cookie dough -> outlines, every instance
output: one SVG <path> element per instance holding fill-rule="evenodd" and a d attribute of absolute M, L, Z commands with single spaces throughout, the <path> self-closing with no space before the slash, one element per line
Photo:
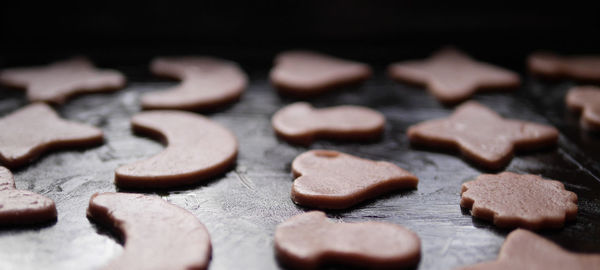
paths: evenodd
<path fill-rule="evenodd" d="M 291 197 L 295 203 L 303 206 L 324 209 L 345 209 L 364 201 L 394 191 L 406 189 L 416 189 L 418 182 L 418 178 L 407 171 L 389 162 L 367 160 L 339 152 L 324 150 L 312 150 L 302 154 L 295 158 L 292 164 L 292 171 L 295 178 L 292 188 Z"/>
<path fill-rule="evenodd" d="M 157 75 L 181 80 L 180 84 L 176 86 L 165 90 L 148 93 L 142 96 L 141 102 L 143 109 L 170 109 L 200 111 L 211 110 L 231 103 L 238 100 L 247 86 L 247 76 L 236 63 L 229 61 L 211 57 L 199 56 L 188 56 L 186 57 L 163 57 L 153 60 L 151 64 L 151 71 Z"/>
<path fill-rule="evenodd" d="M 163 138 L 167 144 L 166 150 L 150 158 L 116 168 L 115 181 L 118 187 L 139 189 L 150 188 L 170 188 L 197 183 L 225 172 L 235 163 L 238 146 L 236 137 L 226 128 L 198 114 L 180 111 L 159 110 L 139 113 L 132 118 L 132 128 L 136 132 Z"/>
<path fill-rule="evenodd" d="M 600 269 L 600 254 L 578 254 L 566 251 L 554 243 L 544 238 L 526 230 L 518 229 L 510 233 L 501 248 L 497 260 L 460 268 L 460 270 L 502 270 L 506 269 L 519 270 L 562 270 L 566 269 L 573 270 L 581 270 Z"/>
<path fill-rule="evenodd" d="M 458 149 L 464 157 L 482 167 L 493 170 L 502 169 L 512 160 L 514 149 L 531 150 L 556 145 L 558 138 L 558 132 L 554 127 L 518 120 L 504 119 L 492 110 L 474 101 L 470 101 L 459 106 L 450 117 L 426 121 L 409 127 L 407 134 L 411 143 L 435 148 Z"/>
<path fill-rule="evenodd" d="M 17 190 L 12 173 L 6 167 L 0 167 L 0 226 L 21 225 L 26 225 L 42 223 L 56 220 L 57 212 L 54 201 L 51 199 L 39 194 L 25 190 Z"/>
<path fill-rule="evenodd" d="M 16 167 L 21 166 L 35 159 L 48 150 L 97 145 L 103 143 L 103 132 L 99 129 L 89 125 L 63 120 L 57 114 L 51 107 L 43 103 L 34 103 L 18 110 L 0 119 L 0 160 L 5 165 L 9 167 Z"/>
<path fill-rule="evenodd" d="M 580 122 L 582 127 L 591 131 L 600 132 L 600 87 L 592 86 L 580 86 L 570 89 L 566 97 L 566 103 L 568 108 L 576 112 L 581 113 L 581 118 Z"/>
<path fill-rule="evenodd" d="M 332 264 L 372 269 L 396 269 L 413 267 L 417 265 L 420 259 L 420 239 L 415 233 L 402 226 L 390 223 L 376 222 L 346 223 L 335 223 L 327 219 L 323 212 L 311 211 L 293 217 L 277 226 L 275 234 L 275 247 L 276 255 L 280 262 L 287 267 L 294 269 L 316 269 L 324 265 Z"/>
<path fill-rule="evenodd" d="M 392 64 L 388 69 L 389 75 L 394 79 L 404 82 L 426 86 L 430 93 L 441 102 L 447 104 L 454 104 L 469 99 L 475 92 L 485 90 L 512 90 L 520 86 L 520 79 L 517 73 L 489 64 L 477 61 L 460 51 L 452 48 L 445 48 L 433 54 L 430 58 L 423 60 L 414 60 L 401 62 Z"/>
<path fill-rule="evenodd" d="M 345 105 L 320 109 L 315 109 L 309 103 L 299 102 L 286 106 L 275 113 L 272 119 L 272 125 L 278 136 L 291 143 L 297 144 L 308 145 L 318 138 L 360 141 L 371 140 L 377 139 L 381 136 L 385 126 L 385 118 L 381 113 L 365 107 Z"/>
<path fill-rule="evenodd" d="M 600 82 L 600 55 L 561 56 L 551 52 L 536 52 L 529 56 L 528 61 L 529 70 L 533 73 L 540 76 L 551 78 L 569 78 L 582 81 L 589 81 Z"/>
<path fill-rule="evenodd" d="M 183 270 L 192 269 L 207 269 L 211 255 L 211 244 L 208 232 L 202 223 L 191 213 L 184 209 L 169 203 L 159 197 L 130 193 L 107 193 L 93 194 L 90 200 L 86 216 L 101 226 L 117 231 L 125 244 L 123 253 L 108 263 L 103 269 L 179 269 Z"/>
<path fill-rule="evenodd" d="M 553 180 L 546 180 L 539 176 L 535 175 L 518 174 L 509 172 L 504 172 L 499 174 L 485 174 L 478 176 L 475 180 L 467 182 L 462 185 L 460 206 L 464 208 L 470 209 L 472 216 L 494 222 L 497 227 L 508 228 L 520 227 L 530 229 L 559 228 L 564 226 L 565 221 L 575 220 L 577 212 L 577 194 L 566 190 L 561 182 Z"/>
<path fill-rule="evenodd" d="M 120 72 L 113 70 L 104 70 L 96 69 L 87 58 L 80 57 L 54 63 L 47 66 L 23 68 L 13 68 L 0 71 L 0 83 L 11 87 L 26 88 L 28 99 L 33 102 L 40 101 L 60 104 L 64 103 L 70 97 L 77 94 L 96 92 L 109 92 L 123 88 L 126 82 L 125 78 Z"/>
<path fill-rule="evenodd" d="M 294 96 L 303 97 L 313 96 L 341 86 L 358 83 L 363 81 L 370 77 L 372 72 L 369 66 L 362 63 L 341 59 L 315 52 L 309 51 L 286 51 L 278 55 L 275 60 L 275 65 L 270 74 L 270 79 L 273 85 L 279 89 L 282 93 Z"/>

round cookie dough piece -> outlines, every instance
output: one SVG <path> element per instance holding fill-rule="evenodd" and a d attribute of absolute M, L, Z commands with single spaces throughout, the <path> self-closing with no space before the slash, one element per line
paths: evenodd
<path fill-rule="evenodd" d="M 136 132 L 164 138 L 167 144 L 166 149 L 152 157 L 116 168 L 115 175 L 115 182 L 119 187 L 139 189 L 152 188 L 170 188 L 193 184 L 225 172 L 235 163 L 238 146 L 237 140 L 233 133 L 224 127 L 198 114 L 180 111 L 159 110 L 139 113 L 132 118 L 132 127 Z"/>
<path fill-rule="evenodd" d="M 385 127 L 385 118 L 381 113 L 365 107 L 348 105 L 317 109 L 313 108 L 309 103 L 302 102 L 298 102 L 287 106 L 276 112 L 272 118 L 272 125 L 277 135 L 290 143 L 308 145 L 318 138 L 359 141 L 364 141 L 373 140 L 380 137 Z"/>
<path fill-rule="evenodd" d="M 211 244 L 208 232 L 202 223 L 191 213 L 184 209 L 169 203 L 159 197 L 130 193 L 95 193 L 90 199 L 87 216 L 100 225 L 118 231 L 125 243 L 123 253 L 108 263 L 103 269 L 179 269 L 183 270 L 194 269 L 207 269 L 211 255 Z"/>
<path fill-rule="evenodd" d="M 312 150 L 302 154 L 295 158 L 292 164 L 292 172 L 296 178 L 292 186 L 291 198 L 295 203 L 304 206 L 325 209 L 345 209 L 364 201 L 394 191 L 406 189 L 416 189 L 418 182 L 418 178 L 407 171 L 389 162 L 367 160 L 339 152 L 324 150 Z"/>
<path fill-rule="evenodd" d="M 420 239 L 415 233 L 406 228 L 396 224 L 377 222 L 345 223 L 336 223 L 329 221 L 323 212 L 313 211 L 297 215 L 278 225 L 275 234 L 275 249 L 278 260 L 284 265 L 293 269 L 317 269 L 322 265 L 335 264 L 372 269 L 393 269 L 408 268 L 417 265 L 420 259 Z"/>
<path fill-rule="evenodd" d="M 494 222 L 496 226 L 504 228 L 512 228 L 519 227 L 531 229 L 556 228 L 563 227 L 566 221 L 574 220 L 577 213 L 577 194 L 566 190 L 561 182 L 553 180 L 546 180 L 536 175 L 524 175 L 507 172 L 494 175 L 486 174 L 478 176 L 475 180 L 464 183 L 462 186 L 460 206 L 464 208 L 470 209 L 472 216 Z"/>
<path fill-rule="evenodd" d="M 275 60 L 275 65 L 270 73 L 270 79 L 273 85 L 285 94 L 301 97 L 313 96 L 338 87 L 361 82 L 370 77 L 372 72 L 369 66 L 362 63 L 341 59 L 311 51 L 286 51 L 278 55 Z"/>
<path fill-rule="evenodd" d="M 57 212 L 54 201 L 51 199 L 39 194 L 25 190 L 16 190 L 14 180 L 12 173 L 6 167 L 0 167 L 0 226 L 28 225 L 42 223 L 56 220 Z"/>

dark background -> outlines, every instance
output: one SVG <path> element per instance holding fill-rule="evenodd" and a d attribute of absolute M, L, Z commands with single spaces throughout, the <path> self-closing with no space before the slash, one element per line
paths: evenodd
<path fill-rule="evenodd" d="M 427 56 L 432 50 L 448 44 L 458 46 L 476 57 L 510 66 L 522 66 L 524 57 L 533 50 L 542 49 L 554 50 L 563 53 L 597 53 L 600 46 L 600 1 L 569 1 L 534 3 L 527 1 L 438 1 L 333 1 L 147 1 L 140 3 L 101 1 L 56 2 L 14 1 L 3 3 L 0 12 L 0 31 L 2 51 L 0 65 L 7 66 L 51 60 L 76 54 L 87 54 L 100 64 L 118 62 L 123 63 L 144 61 L 156 54 L 182 54 L 193 53 L 212 54 L 250 63 L 269 64 L 274 53 L 288 48 L 306 48 L 320 50 L 338 55 L 382 64 L 401 59 Z"/>

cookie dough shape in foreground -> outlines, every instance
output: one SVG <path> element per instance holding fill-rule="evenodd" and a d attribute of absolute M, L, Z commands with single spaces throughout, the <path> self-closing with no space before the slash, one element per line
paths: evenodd
<path fill-rule="evenodd" d="M 294 269 L 316 269 L 323 265 L 334 264 L 341 264 L 346 266 L 361 267 L 372 269 L 395 269 L 411 267 L 417 265 L 420 259 L 420 239 L 415 233 L 402 226 L 390 223 L 376 222 L 346 223 L 336 223 L 329 220 L 322 211 L 312 211 L 297 215 L 278 225 L 275 234 L 275 249 L 278 260 L 287 267 Z"/>
<path fill-rule="evenodd" d="M 508 172 L 497 174 L 485 174 L 478 176 L 475 180 L 467 182 L 462 185 L 460 206 L 471 210 L 471 214 L 475 217 L 491 221 L 498 227 L 507 228 L 521 227 L 530 229 L 557 228 L 563 227 L 565 222 L 575 219 L 577 212 L 577 194 L 566 190 L 561 182 L 553 180 L 546 180 L 536 175 L 524 175 Z"/>
<path fill-rule="evenodd" d="M 381 113 L 365 107 L 348 105 L 317 109 L 313 108 L 310 104 L 303 102 L 298 102 L 287 106 L 276 112 L 272 118 L 272 125 L 278 136 L 291 143 L 307 145 L 311 144 L 315 139 L 320 138 L 358 141 L 371 140 L 381 137 L 383 131 L 385 126 L 385 118 Z"/>
<path fill-rule="evenodd" d="M 211 255 L 211 246 L 210 237 L 205 227 L 193 214 L 158 197 L 131 193 L 96 193 L 90 199 L 87 215 L 90 219 L 102 226 L 118 232 L 124 242 L 124 250 L 122 254 L 108 263 L 103 269 L 179 269 L 183 270 L 194 269 L 207 269 Z"/>
<path fill-rule="evenodd" d="M 36 158 L 43 153 L 51 149 L 60 149 L 70 147 L 92 146 L 103 143 L 103 132 L 99 129 L 89 125 L 63 120 L 57 114 L 51 107 L 43 103 L 34 103 L 18 110 L 0 119 L 0 159 L 2 163 L 9 167 L 17 167 L 29 162 Z"/>
<path fill-rule="evenodd" d="M 389 75 L 394 79 L 405 82 L 426 86 L 430 93 L 442 103 L 451 104 L 457 103 L 470 98 L 475 92 L 483 90 L 511 90 L 520 86 L 520 79 L 517 73 L 485 63 L 474 60 L 464 53 L 455 49 L 449 48 L 445 48 L 433 54 L 430 58 L 423 60 L 414 60 L 401 62 L 392 64 L 388 69 Z"/>
<path fill-rule="evenodd" d="M 0 225 L 27 225 L 48 222 L 56 219 L 57 215 L 57 211 L 53 200 L 42 195 L 25 190 L 17 190 L 12 173 L 6 167 L 0 167 Z"/>
<path fill-rule="evenodd" d="M 163 138 L 167 145 L 165 150 L 150 158 L 122 166 L 115 170 L 115 182 L 119 187 L 140 189 L 149 188 L 169 188 L 197 183 L 201 181 L 224 172 L 235 162 L 238 146 L 236 137 L 226 128 L 200 115 L 194 113 L 179 111 L 158 110 L 139 113 L 132 118 L 132 127 L 135 132 Z"/>
<path fill-rule="evenodd" d="M 531 72 L 537 75 L 550 78 L 568 78 L 583 81 L 591 81 L 600 82 L 600 55 L 561 56 L 550 52 L 536 52 L 529 56 L 528 61 L 528 67 Z"/>
<path fill-rule="evenodd" d="M 270 79 L 273 85 L 279 89 L 282 93 L 301 97 L 312 96 L 340 86 L 362 82 L 371 76 L 371 70 L 369 66 L 362 63 L 341 59 L 311 51 L 287 51 L 277 55 L 274 66 L 270 73 Z"/>
<path fill-rule="evenodd" d="M 582 113 L 580 122 L 582 127 L 592 131 L 600 131 L 600 87 L 592 86 L 580 86 L 570 89 L 566 97 L 566 103 L 568 108 L 574 111 Z"/>
<path fill-rule="evenodd" d="M 71 96 L 78 94 L 97 92 L 108 92 L 120 89 L 125 85 L 126 81 L 125 77 L 119 72 L 114 70 L 98 69 L 86 58 L 80 57 L 53 63 L 46 66 L 22 68 L 13 68 L 0 71 L 0 83 L 11 87 L 26 88 L 28 99 L 33 102 L 39 101 L 62 104 Z"/>
<path fill-rule="evenodd" d="M 295 158 L 292 164 L 292 171 L 295 178 L 292 188 L 291 195 L 293 201 L 297 204 L 304 206 L 323 209 L 345 209 L 364 201 L 397 190 L 417 188 L 418 178 L 407 171 L 389 162 L 375 161 L 360 158 L 339 152 L 324 150 L 312 150 L 302 154 Z"/>
<path fill-rule="evenodd" d="M 506 269 L 519 270 L 562 270 L 566 269 L 573 270 L 583 270 L 600 269 L 600 254 L 578 254 L 566 251 L 559 246 L 544 238 L 526 230 L 518 229 L 509 234 L 501 248 L 497 260 L 460 268 L 460 270 L 502 270 Z"/>
<path fill-rule="evenodd" d="M 452 149 L 460 150 L 464 157 L 482 167 L 493 170 L 501 169 L 509 163 L 514 154 L 514 150 L 531 150 L 556 145 L 558 138 L 558 132 L 554 127 L 518 120 L 504 119 L 492 110 L 474 101 L 470 101 L 458 107 L 450 117 L 426 121 L 409 127 L 407 134 L 411 143 L 437 148 Z"/>
<path fill-rule="evenodd" d="M 189 110 L 195 111 L 208 110 L 223 106 L 238 100 L 247 86 L 247 77 L 237 64 L 233 62 L 210 57 L 194 56 L 189 56 L 185 57 L 168 57 L 158 58 L 152 61 L 151 66 L 151 71 L 157 75 L 181 80 L 180 84 L 176 86 L 162 91 L 158 91 L 144 94 L 141 99 L 141 104 L 144 109 L 166 109 Z"/>

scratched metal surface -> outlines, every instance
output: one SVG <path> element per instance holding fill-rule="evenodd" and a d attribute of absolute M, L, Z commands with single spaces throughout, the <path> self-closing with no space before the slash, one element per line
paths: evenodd
<path fill-rule="evenodd" d="M 380 67 L 373 78 L 362 85 L 325 95 L 311 101 L 318 107 L 346 104 L 357 104 L 371 107 L 385 114 L 387 122 L 383 140 L 371 144 L 316 142 L 310 148 L 334 149 L 365 158 L 390 161 L 416 174 L 421 180 L 416 190 L 391 194 L 362 204 L 349 210 L 327 213 L 331 218 L 352 222 L 372 220 L 401 224 L 417 232 L 422 241 L 422 259 L 417 269 L 447 269 L 494 259 L 508 231 L 496 229 L 488 223 L 475 220 L 458 206 L 461 183 L 472 179 L 482 172 L 454 154 L 410 147 L 405 134 L 407 126 L 424 120 L 447 116 L 452 109 L 440 105 L 422 89 L 395 83 L 388 79 Z M 105 133 L 105 144 L 82 151 L 61 151 L 48 154 L 15 173 L 17 187 L 41 193 L 55 200 L 58 210 L 58 222 L 44 226 L 16 229 L 0 228 L 0 269 L 97 269 L 123 251 L 119 240 L 106 230 L 97 227 L 86 218 L 85 213 L 89 198 L 95 192 L 115 191 L 113 172 L 117 166 L 145 158 L 161 151 L 163 147 L 159 142 L 132 134 L 129 125 L 129 118 L 139 111 L 139 97 L 143 93 L 171 86 L 174 82 L 161 81 L 147 74 L 145 65 L 123 69 L 131 79 L 127 88 L 114 93 L 80 96 L 57 108 L 62 117 L 99 126 Z M 273 253 L 273 232 L 277 224 L 305 210 L 293 204 L 289 197 L 292 180 L 290 165 L 293 158 L 309 148 L 291 146 L 277 139 L 270 126 L 270 118 L 277 109 L 293 101 L 277 95 L 268 82 L 266 66 L 250 72 L 251 84 L 238 103 L 208 116 L 235 132 L 240 142 L 239 155 L 235 169 L 209 182 L 188 189 L 154 193 L 194 213 L 206 226 L 211 234 L 213 253 L 210 269 L 279 269 Z M 474 98 L 507 117 L 556 124 L 562 131 L 558 148 L 517 155 L 506 169 L 513 172 L 539 174 L 547 178 L 561 180 L 579 196 L 579 210 L 576 222 L 570 223 L 563 229 L 540 233 L 570 250 L 584 252 L 600 252 L 600 186 L 598 164 L 599 138 L 579 131 L 576 117 L 565 111 L 562 99 L 565 91 L 572 83 L 559 82 L 549 83 L 527 78 L 523 88 L 512 94 L 479 94 Z M 26 103 L 22 92 L 2 88 L 0 103 L 0 114 L 11 112 Z"/>

